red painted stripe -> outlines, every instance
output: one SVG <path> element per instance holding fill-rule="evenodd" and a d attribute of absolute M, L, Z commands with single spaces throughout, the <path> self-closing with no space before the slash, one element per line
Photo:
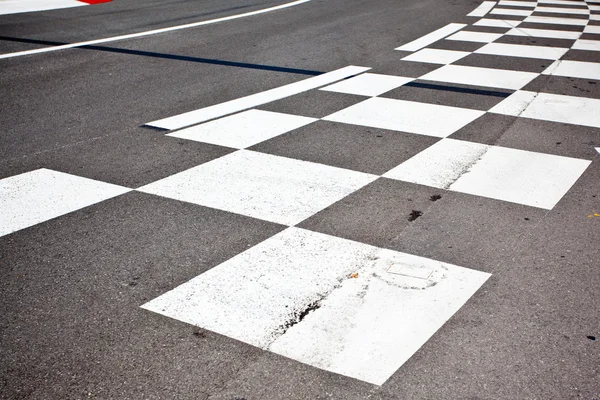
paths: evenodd
<path fill-rule="evenodd" d="M 95 4 L 111 2 L 113 0 L 78 0 L 76 1 L 82 2 L 88 4 Z"/>

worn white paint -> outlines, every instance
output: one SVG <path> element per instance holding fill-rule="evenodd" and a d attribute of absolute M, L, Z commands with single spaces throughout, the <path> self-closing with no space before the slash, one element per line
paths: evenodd
<path fill-rule="evenodd" d="M 365 67 L 349 66 L 334 71 L 258 93 L 177 115 L 148 123 L 145 125 L 163 129 L 173 130 L 197 124 L 259 106 L 260 105 L 324 86 L 332 83 L 364 72 L 370 69 Z"/>
<path fill-rule="evenodd" d="M 490 13 L 490 14 L 495 15 L 501 15 L 522 16 L 528 16 L 532 14 L 533 10 L 524 9 L 520 9 L 498 8 L 494 8 Z"/>
<path fill-rule="evenodd" d="M 325 117 L 324 120 L 385 129 L 438 137 L 446 137 L 485 113 L 480 111 L 446 106 L 384 98 L 372 98 Z"/>
<path fill-rule="evenodd" d="M 40 11 L 44 11 L 56 9 L 60 9 L 84 6 L 88 4 L 74 0 L 50 0 L 52 1 L 44 0 L 0 0 L 0 15 Z"/>
<path fill-rule="evenodd" d="M 230 154 L 147 185 L 137 190 L 143 192 L 231 212 L 286 225 L 294 225 L 298 223 L 376 179 L 377 176 L 309 162 L 244 150 L 240 150 Z"/>
<path fill-rule="evenodd" d="M 572 49 L 582 50 L 593 51 L 600 51 L 600 40 L 596 40 L 578 39 L 572 47 Z"/>
<path fill-rule="evenodd" d="M 507 20 L 495 19 L 487 19 L 485 18 L 478 21 L 473 24 L 475 26 L 500 27 L 505 28 L 510 28 L 518 26 L 522 21 Z"/>
<path fill-rule="evenodd" d="M 314 122 L 316 119 L 306 117 L 259 110 L 249 110 L 244 112 L 174 132 L 166 136 L 169 136 L 224 146 L 240 149 L 245 148 L 282 134 Z"/>
<path fill-rule="evenodd" d="M 589 166 L 590 161 L 520 150 L 491 146 L 483 156 L 471 167 L 467 173 L 450 186 L 450 190 L 551 210 L 556 205 Z"/>
<path fill-rule="evenodd" d="M 467 26 L 466 24 L 451 23 L 418 39 L 415 40 L 397 48 L 394 50 L 411 51 L 416 51 L 421 49 L 435 42 L 444 38 L 453 33 L 454 33 Z"/>
<path fill-rule="evenodd" d="M 590 15 L 589 19 L 592 21 L 600 21 L 600 14 L 594 14 Z"/>
<path fill-rule="evenodd" d="M 589 15 L 590 13 L 589 9 L 585 8 L 567 8 L 553 7 L 539 6 L 535 8 L 535 12 L 555 13 L 560 14 L 586 15 Z"/>
<path fill-rule="evenodd" d="M 401 60 L 407 61 L 422 62 L 426 63 L 441 64 L 449 64 L 454 62 L 471 54 L 470 52 L 450 50 L 425 48 L 407 56 Z"/>
<path fill-rule="evenodd" d="M 517 116 L 528 118 L 600 128 L 600 119 L 598 116 L 600 109 L 600 100 L 596 99 L 545 93 L 538 93 L 526 91 L 518 91 L 513 94 L 492 108 L 489 112 L 494 113 Z"/>
<path fill-rule="evenodd" d="M 467 16 L 474 17 L 482 17 L 488 13 L 496 4 L 496 2 L 494 1 L 483 1 L 478 7 L 468 14 L 467 15 Z"/>
<path fill-rule="evenodd" d="M 488 279 L 489 274 L 403 253 L 382 249 L 340 238 L 295 228 L 289 228 L 142 306 L 148 310 L 216 332 L 316 367 L 378 385 L 382 384 L 430 338 L 481 286 Z M 403 265 L 416 271 L 426 270 L 428 278 L 422 279 L 390 273 L 391 265 Z M 299 316 L 312 306 L 318 309 L 308 312 L 301 321 Z M 358 272 L 358 278 L 349 277 Z"/>
<path fill-rule="evenodd" d="M 428 186 L 442 189 L 446 189 L 462 175 L 466 172 L 466 168 L 477 161 L 486 151 L 490 146 L 472 142 L 461 141 L 450 139 L 444 139 L 426 149 L 384 174 L 384 177 Z"/>
<path fill-rule="evenodd" d="M 577 180 L 589 165 L 591 161 L 525 151 L 450 139 L 444 139 L 425 150 L 384 175 L 389 178 L 485 197 L 546 209 L 552 209 Z"/>
<path fill-rule="evenodd" d="M 43 48 L 10 53 L 0 55 L 0 59 L 11 58 L 30 55 L 57 51 L 74 48 L 132 39 L 158 34 L 197 27 L 239 19 L 275 11 L 299 5 L 312 0 L 297 0 L 295 1 L 268 8 L 245 13 L 215 19 L 180 25 L 153 30 L 118 36 L 68 44 Z"/>
<path fill-rule="evenodd" d="M 358 95 L 369 96 L 377 96 L 394 89 L 414 80 L 416 78 L 411 78 L 396 76 L 368 73 L 367 73 L 341 81 L 332 85 L 323 88 L 320 90 Z"/>
<path fill-rule="evenodd" d="M 125 193 L 131 190 L 123 187 L 46 169 L 40 169 L 0 180 L 0 236 L 6 235 L 94 204 Z"/>
<path fill-rule="evenodd" d="M 494 41 L 502 37 L 502 34 L 482 32 L 468 31 L 461 31 L 449 37 L 445 40 L 463 41 L 485 43 L 489 43 Z"/>
<path fill-rule="evenodd" d="M 563 56 L 569 49 L 567 48 L 563 48 L 544 46 L 523 45 L 503 43 L 489 43 L 474 52 L 478 54 L 483 54 L 504 56 L 526 58 L 531 58 L 551 60 L 556 60 Z"/>
<path fill-rule="evenodd" d="M 495 88 L 501 88 L 517 90 L 521 88 L 537 77 L 537 73 L 497 69 L 452 65 L 446 65 L 423 76 L 419 79 L 461 84 L 481 86 Z"/>
<path fill-rule="evenodd" d="M 548 38 L 563 39 L 576 40 L 581 36 L 581 32 L 572 31 L 552 30 L 543 29 L 525 28 L 514 28 L 505 34 L 511 36 L 535 37 Z"/>
<path fill-rule="evenodd" d="M 547 75 L 551 75 L 567 77 L 600 80 L 600 63 L 567 60 L 558 60 L 548 67 L 542 74 Z"/>
<path fill-rule="evenodd" d="M 584 19 L 562 18 L 556 17 L 534 16 L 529 16 L 522 22 L 532 23 L 551 24 L 562 25 L 583 26 L 587 25 L 588 20 Z"/>

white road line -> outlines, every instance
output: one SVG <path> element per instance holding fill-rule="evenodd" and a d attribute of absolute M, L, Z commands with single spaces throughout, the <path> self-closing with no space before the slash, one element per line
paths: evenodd
<path fill-rule="evenodd" d="M 439 49 L 434 49 L 426 48 L 407 56 L 401 60 L 409 61 L 429 63 L 438 64 L 449 64 L 454 62 L 471 54 L 470 52 L 459 51 Z"/>
<path fill-rule="evenodd" d="M 525 28 L 515 28 L 507 32 L 506 35 L 513 36 L 520 36 L 535 37 L 548 38 L 563 39 L 576 40 L 581 36 L 581 32 L 572 31 L 552 30 L 541 29 Z"/>
<path fill-rule="evenodd" d="M 323 120 L 399 131 L 437 137 L 446 137 L 484 114 L 483 111 L 409 101 L 375 97 L 342 110 L 323 118 Z"/>
<path fill-rule="evenodd" d="M 555 122 L 586 126 L 600 128 L 600 120 L 597 115 L 600 111 L 600 100 L 596 99 L 545 93 L 538 93 L 526 91 L 518 91 L 507 98 L 488 111 L 494 113 Z"/>
<path fill-rule="evenodd" d="M 589 9 L 568 8 L 550 7 L 549 7 L 540 6 L 535 8 L 535 12 L 555 13 L 560 14 L 570 14 L 585 15 L 589 15 L 590 13 Z"/>
<path fill-rule="evenodd" d="M 349 66 L 334 71 L 255 94 L 196 110 L 174 116 L 151 122 L 145 125 L 168 130 L 173 130 L 197 124 L 241 111 L 256 107 L 260 105 L 324 86 L 332 83 L 364 72 L 370 69 L 366 67 Z"/>
<path fill-rule="evenodd" d="M 578 39 L 572 47 L 572 49 L 580 50 L 595 51 L 600 51 L 600 40 L 596 40 Z"/>
<path fill-rule="evenodd" d="M 478 21 L 473 24 L 475 26 L 500 27 L 505 28 L 512 28 L 518 26 L 522 21 L 507 20 L 493 19 L 485 19 L 485 18 Z"/>
<path fill-rule="evenodd" d="M 306 230 L 291 227 L 143 305 L 145 309 L 222 334 L 309 365 L 380 386 L 417 351 L 482 285 L 489 278 L 489 274 L 429 259 Z"/>
<path fill-rule="evenodd" d="M 386 177 L 434 187 L 546 209 L 552 209 L 568 191 L 590 164 L 590 161 L 487 145 L 450 139 L 443 139 L 387 173 Z"/>
<path fill-rule="evenodd" d="M 378 176 L 315 163 L 245 150 L 240 150 L 230 154 L 147 185 L 138 189 L 139 191 L 247 216 L 285 225 L 295 225 L 378 178 Z"/>
<path fill-rule="evenodd" d="M 446 65 L 419 78 L 418 79 L 479 86 L 495 88 L 500 88 L 517 90 L 522 88 L 538 76 L 537 73 L 518 71 L 454 65 Z"/>
<path fill-rule="evenodd" d="M 600 15 L 598 14 L 593 14 L 591 15 L 590 15 L 589 19 L 593 21 L 600 21 Z"/>
<path fill-rule="evenodd" d="M 502 15 L 521 16 L 528 16 L 532 14 L 533 10 L 519 9 L 512 9 L 496 8 L 490 12 L 490 14 L 497 15 Z"/>
<path fill-rule="evenodd" d="M 0 180 L 0 232 L 1 236 L 29 227 L 125 193 L 132 189 L 46 169 L 40 169 Z"/>
<path fill-rule="evenodd" d="M 560 60 L 549 66 L 542 74 L 546 75 L 550 75 L 568 77 L 588 79 L 600 80 L 600 64 L 591 62 L 587 62 L 566 60 Z"/>
<path fill-rule="evenodd" d="M 562 18 L 553 17 L 535 16 L 529 16 L 522 22 L 531 23 L 554 24 L 561 25 L 584 26 L 588 24 L 588 20 L 584 19 Z"/>
<path fill-rule="evenodd" d="M 594 149 L 597 151 L 600 155 L 600 147 L 598 147 Z"/>
<path fill-rule="evenodd" d="M 447 40 L 474 42 L 485 43 L 493 42 L 503 36 L 502 34 L 482 32 L 468 31 L 461 31 L 445 39 Z"/>
<path fill-rule="evenodd" d="M 475 53 L 480 54 L 496 55 L 505 56 L 525 58 L 545 59 L 550 60 L 556 60 L 563 56 L 569 49 L 567 48 L 562 48 L 542 46 L 524 45 L 501 43 L 490 43 L 476 50 Z"/>
<path fill-rule="evenodd" d="M 466 24 L 451 23 L 420 38 L 415 40 L 395 49 L 395 50 L 408 51 L 416 51 L 446 37 L 451 34 L 454 33 L 467 26 Z"/>
<path fill-rule="evenodd" d="M 494 1 L 483 1 L 478 7 L 468 14 L 467 15 L 467 16 L 474 17 L 482 17 L 488 13 L 496 4 L 496 2 Z"/>
<path fill-rule="evenodd" d="M 298 0 L 292 2 L 264 9 L 241 14 L 204 21 L 148 31 L 100 39 L 49 47 L 45 48 L 24 51 L 5 54 L 0 55 L 0 59 L 4 59 L 30 55 L 57 51 L 85 46 L 101 44 L 111 42 L 137 38 L 174 31 L 208 25 L 243 18 L 266 13 L 291 7 L 311 1 L 312 0 Z"/>

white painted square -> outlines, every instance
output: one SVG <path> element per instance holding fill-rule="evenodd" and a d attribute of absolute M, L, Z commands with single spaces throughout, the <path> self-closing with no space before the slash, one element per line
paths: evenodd
<path fill-rule="evenodd" d="M 244 150 L 241 150 L 150 184 L 138 189 L 143 192 L 201 205 L 286 225 L 293 225 L 298 223 L 376 179 L 377 176 L 309 162 Z"/>
<path fill-rule="evenodd" d="M 168 136 L 180 138 L 229 147 L 240 149 L 245 148 L 298 128 L 316 121 L 317 119 L 287 114 L 258 110 L 250 110 L 244 112 L 181 130 L 167 135 Z"/>
<path fill-rule="evenodd" d="M 537 4 L 537 2 L 522 1 L 502 0 L 500 1 L 499 1 L 498 5 L 503 6 L 510 6 L 527 7 L 534 8 Z"/>
<path fill-rule="evenodd" d="M 495 19 L 488 19 L 484 18 L 472 24 L 475 26 L 499 27 L 504 28 L 512 28 L 518 26 L 522 21 L 507 20 Z"/>
<path fill-rule="evenodd" d="M 555 7 L 539 6 L 535 8 L 535 12 L 555 13 L 560 14 L 584 15 L 589 15 L 590 13 L 589 9 L 585 8 L 565 8 Z"/>
<path fill-rule="evenodd" d="M 324 120 L 379 128 L 418 134 L 437 137 L 446 137 L 482 115 L 483 111 L 474 110 L 438 105 L 384 98 L 372 98 L 325 117 Z"/>
<path fill-rule="evenodd" d="M 397 76 L 385 75 L 369 73 L 366 73 L 361 75 L 347 79 L 321 89 L 327 91 L 367 96 L 377 96 L 394 89 L 414 80 L 414 78 L 409 78 Z"/>
<path fill-rule="evenodd" d="M 403 253 L 382 249 L 357 242 L 296 228 L 289 228 L 142 306 L 145 309 L 210 330 L 315 367 L 378 385 L 382 384 L 428 340 L 488 279 L 489 274 Z M 389 273 L 392 264 L 426 268 L 432 271 L 427 280 Z"/>
<path fill-rule="evenodd" d="M 440 141 L 412 157 L 383 175 L 384 177 L 423 185 L 443 189 L 448 189 L 461 175 L 465 173 L 466 168 L 476 162 L 481 156 L 487 152 L 489 146 L 477 143 L 448 139 Z"/>
<path fill-rule="evenodd" d="M 407 276 L 409 277 L 421 279 L 429 279 L 436 270 L 430 266 L 424 265 L 408 265 L 401 263 L 393 263 L 387 271 L 389 273 Z"/>
<path fill-rule="evenodd" d="M 490 13 L 490 14 L 495 15 L 501 15 L 522 16 L 528 16 L 532 14 L 534 10 L 526 9 L 520 9 L 498 8 L 494 8 Z"/>
<path fill-rule="evenodd" d="M 522 22 L 531 23 L 553 24 L 560 25 L 583 26 L 587 25 L 588 20 L 584 19 L 564 18 L 555 17 L 535 16 L 529 16 Z"/>
<path fill-rule="evenodd" d="M 600 100 L 596 99 L 561 95 L 546 93 L 538 93 L 526 91 L 518 91 L 513 94 L 492 108 L 489 112 L 500 114 L 518 116 L 528 118 L 600 128 L 600 119 L 598 116 L 598 110 L 600 110 Z"/>
<path fill-rule="evenodd" d="M 487 43 L 493 42 L 502 36 L 502 34 L 482 32 L 466 31 L 461 31 L 445 39 L 447 40 L 474 42 Z"/>
<path fill-rule="evenodd" d="M 567 60 L 558 60 L 551 65 L 541 74 L 568 77 L 588 79 L 600 80 L 600 63 Z"/>
<path fill-rule="evenodd" d="M 584 33 L 596 34 L 600 34 L 600 25 L 587 25 L 584 29 Z"/>
<path fill-rule="evenodd" d="M 39 169 L 0 180 L 0 237 L 11 233 L 69 213 L 125 193 L 132 189 L 46 169 Z"/>
<path fill-rule="evenodd" d="M 482 54 L 528 58 L 556 60 L 563 56 L 569 49 L 567 48 L 562 48 L 543 46 L 524 45 L 503 43 L 489 43 L 475 51 L 475 53 Z"/>
<path fill-rule="evenodd" d="M 460 179 L 450 186 L 450 190 L 551 210 L 556 205 L 589 166 L 591 161 L 492 146 L 488 150 L 479 161 L 469 169 L 469 173 L 462 175 Z"/>
<path fill-rule="evenodd" d="M 459 192 L 546 209 L 552 209 L 583 173 L 589 165 L 590 161 L 474 143 L 449 139 L 444 139 L 385 174 L 386 177 Z"/>
<path fill-rule="evenodd" d="M 600 51 L 600 40 L 596 40 L 578 39 L 572 47 L 574 49 L 579 50 L 596 51 Z"/>
<path fill-rule="evenodd" d="M 559 39 L 576 40 L 581 36 L 581 32 L 572 31 L 554 30 L 541 29 L 527 28 L 515 28 L 506 33 L 506 35 L 513 36 L 531 37 L 552 38 Z"/>
<path fill-rule="evenodd" d="M 476 67 L 452 65 L 446 65 L 423 76 L 419 79 L 434 81 L 480 86 L 496 88 L 501 88 L 517 90 L 525 86 L 539 75 L 538 73 Z"/>
<path fill-rule="evenodd" d="M 474 17 L 481 17 L 487 14 L 497 3 L 493 1 L 483 1 L 478 7 L 468 14 L 467 15 L 467 16 Z"/>
<path fill-rule="evenodd" d="M 470 52 L 450 50 L 438 49 L 434 49 L 426 48 L 405 57 L 401 60 L 407 61 L 420 62 L 436 64 L 450 64 L 471 54 Z"/>

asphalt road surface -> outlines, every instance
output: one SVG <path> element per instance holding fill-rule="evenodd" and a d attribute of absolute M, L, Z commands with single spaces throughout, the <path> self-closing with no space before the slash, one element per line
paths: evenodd
<path fill-rule="evenodd" d="M 0 0 L 0 399 L 504 399 L 600 399 L 600 1 L 566 0 L 481 2 L 477 0 L 317 0 L 295 2 L 223 0 L 121 0 L 89 5 L 67 0 L 53 2 Z"/>

